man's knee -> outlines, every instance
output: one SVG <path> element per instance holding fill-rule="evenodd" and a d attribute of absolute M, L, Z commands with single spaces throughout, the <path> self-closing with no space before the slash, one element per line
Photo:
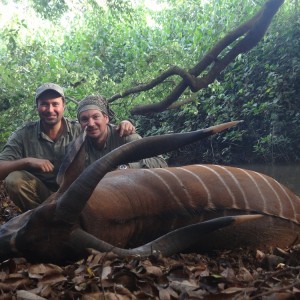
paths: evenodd
<path fill-rule="evenodd" d="M 21 189 L 22 187 L 28 183 L 28 177 L 24 171 L 13 171 L 15 172 L 11 172 L 5 179 L 4 182 L 7 190 L 10 191 L 17 191 Z"/>
<path fill-rule="evenodd" d="M 23 211 L 37 207 L 51 195 L 51 192 L 40 180 L 30 173 L 26 171 L 14 171 L 7 176 L 4 181 L 8 195 L 15 204 Z"/>

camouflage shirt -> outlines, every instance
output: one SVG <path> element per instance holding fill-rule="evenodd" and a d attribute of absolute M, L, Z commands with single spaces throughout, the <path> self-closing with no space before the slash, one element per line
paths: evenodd
<path fill-rule="evenodd" d="M 41 130 L 40 121 L 30 122 L 14 132 L 10 137 L 0 154 L 0 160 L 10 161 L 28 157 L 47 159 L 54 165 L 54 171 L 50 173 L 44 173 L 38 170 L 27 170 L 38 178 L 51 190 L 56 191 L 58 187 L 56 180 L 56 176 L 66 151 L 67 145 L 80 134 L 81 128 L 78 122 L 69 120 L 63 117 L 63 121 L 66 125 L 64 131 L 56 142 L 53 141 L 45 134 Z"/>

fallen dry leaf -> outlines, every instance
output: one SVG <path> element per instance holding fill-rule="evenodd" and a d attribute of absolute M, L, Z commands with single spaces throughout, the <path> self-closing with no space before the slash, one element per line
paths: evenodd
<path fill-rule="evenodd" d="M 300 246 L 296 245 L 288 249 L 274 249 L 274 252 L 262 253 L 258 248 L 256 252 L 245 249 L 237 249 L 233 251 L 217 251 L 204 254 L 180 254 L 169 257 L 160 257 L 152 256 L 146 259 L 135 257 L 120 258 L 115 253 L 100 253 L 90 248 L 88 258 L 63 267 L 51 264 L 30 264 L 23 258 L 10 259 L 0 263 L 0 300 L 13 299 L 55 299 L 112 300 L 146 299 L 159 300 L 185 300 L 200 299 L 215 300 L 232 299 L 241 300 L 248 299 L 281 300 L 300 299 Z M 18 210 L 8 198 L 0 183 L 0 224 L 19 213 Z"/>

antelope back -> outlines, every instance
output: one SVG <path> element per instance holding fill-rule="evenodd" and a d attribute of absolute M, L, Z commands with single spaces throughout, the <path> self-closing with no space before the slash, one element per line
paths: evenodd
<path fill-rule="evenodd" d="M 81 224 L 85 230 L 102 239 L 119 246 L 135 246 L 151 240 L 171 230 L 189 224 L 225 215 L 260 213 L 268 216 L 256 222 L 250 222 L 236 229 L 235 233 L 229 235 L 240 236 L 238 243 L 245 243 L 251 237 L 252 241 L 259 238 L 260 242 L 265 242 L 268 235 L 271 239 L 278 238 L 280 230 L 284 244 L 291 243 L 300 232 L 299 221 L 300 202 L 299 197 L 272 178 L 253 171 L 237 168 L 214 165 L 193 165 L 183 167 L 156 169 L 147 169 L 118 171 L 107 174 L 94 191 L 82 215 Z M 227 229 L 217 238 L 224 241 Z M 261 237 L 256 233 L 261 231 Z"/>

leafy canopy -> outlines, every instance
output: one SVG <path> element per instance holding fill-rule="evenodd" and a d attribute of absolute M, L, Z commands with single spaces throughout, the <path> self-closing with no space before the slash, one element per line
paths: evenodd
<path fill-rule="evenodd" d="M 88 94 L 98 93 L 109 97 L 136 85 L 148 82 L 173 65 L 188 69 L 201 59 L 212 46 L 234 28 L 254 15 L 265 3 L 261 0 L 254 1 L 216 0 L 201 2 L 194 0 L 158 0 L 161 10 L 152 10 L 142 1 L 98 1 L 25 0 L 21 1 L 1 1 L 0 22 L 0 75 L 0 143 L 4 144 L 11 132 L 27 121 L 37 118 L 33 98 L 36 87 L 45 82 L 56 82 L 65 88 L 68 99 L 68 116 L 75 118 L 76 102 Z M 158 134 L 171 131 L 187 131 L 235 119 L 245 119 L 244 124 L 237 129 L 208 141 L 205 146 L 171 154 L 175 161 L 188 155 L 190 162 L 203 161 L 230 162 L 237 161 L 274 161 L 299 160 L 299 79 L 300 62 L 299 53 L 299 9 L 297 1 L 286 1 L 276 16 L 262 42 L 250 52 L 239 56 L 208 88 L 195 94 L 186 91 L 183 98 L 192 98 L 193 102 L 185 106 L 159 114 L 142 117 L 134 117 L 139 131 L 143 135 Z M 132 95 L 112 103 L 112 108 L 117 112 L 118 120 L 132 117 L 128 114 L 132 107 L 140 103 L 153 103 L 161 100 L 180 79 L 172 78 L 150 91 Z"/>

